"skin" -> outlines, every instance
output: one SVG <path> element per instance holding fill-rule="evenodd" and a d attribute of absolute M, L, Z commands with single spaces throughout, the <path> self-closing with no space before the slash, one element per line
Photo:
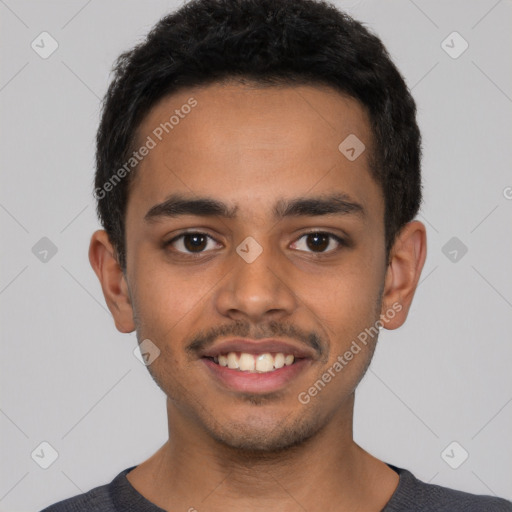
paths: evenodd
<path fill-rule="evenodd" d="M 383 194 L 369 172 L 368 158 L 372 145 L 369 118 L 360 103 L 326 87 L 308 86 L 262 88 L 229 82 L 175 93 L 158 103 L 143 121 L 138 132 L 140 142 L 193 96 L 199 103 L 140 163 L 130 191 L 126 215 L 127 268 L 123 274 L 107 235 L 102 229 L 92 235 L 89 256 L 118 330 L 126 334 L 136 329 L 139 341 L 150 339 L 162 352 L 147 368 L 167 397 L 169 440 L 149 459 L 127 474 L 131 484 L 150 501 L 166 510 L 250 511 L 343 510 L 381 511 L 397 487 L 399 475 L 354 443 L 352 428 L 355 389 L 370 362 L 375 346 L 376 336 L 306 405 L 297 400 L 300 392 L 307 391 L 348 349 L 355 338 L 382 317 L 386 329 L 396 329 L 405 322 L 426 256 L 425 226 L 417 221 L 410 222 L 399 233 L 387 261 L 385 250 Z M 227 389 L 210 375 L 202 361 L 187 349 L 193 340 L 209 338 L 214 344 L 233 337 L 276 338 L 313 350 L 308 337 L 314 334 L 319 344 L 309 365 L 276 393 L 245 393 Z M 277 201 L 301 197 L 323 197 L 336 192 L 363 206 L 364 213 L 297 216 L 275 220 L 271 212 Z M 234 218 L 189 215 L 143 220 L 148 211 L 174 193 L 213 198 L 238 208 Z M 196 258 L 184 256 L 184 240 L 163 245 L 186 230 L 211 235 Z M 355 134 L 367 148 L 355 161 L 349 161 L 337 147 L 350 134 Z M 264 250 L 252 263 L 245 262 L 235 250 L 248 235 L 254 238 Z M 320 250 L 305 233 L 328 232 L 346 238 L 348 245 L 340 245 L 332 238 Z M 395 305 L 393 318 L 387 313 Z"/>

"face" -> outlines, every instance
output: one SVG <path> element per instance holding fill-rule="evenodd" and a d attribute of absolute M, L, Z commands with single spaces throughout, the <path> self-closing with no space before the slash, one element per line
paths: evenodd
<path fill-rule="evenodd" d="M 126 332 L 136 328 L 139 341 L 148 340 L 161 351 L 147 369 L 168 398 L 169 418 L 179 418 L 224 445 L 251 450 L 275 450 L 297 444 L 318 433 L 333 417 L 351 414 L 354 389 L 369 364 L 377 336 L 363 336 L 391 306 L 385 295 L 389 270 L 386 264 L 384 228 L 384 201 L 381 189 L 370 175 L 368 159 L 372 141 L 367 114 L 357 102 L 325 87 L 259 88 L 232 83 L 192 89 L 165 98 L 145 117 L 138 134 L 140 144 L 154 145 L 140 163 L 130 189 L 126 218 L 127 270 L 121 281 L 129 299 L 125 308 L 111 308 L 119 329 Z M 337 147 L 352 133 L 367 147 L 357 158 Z"/>

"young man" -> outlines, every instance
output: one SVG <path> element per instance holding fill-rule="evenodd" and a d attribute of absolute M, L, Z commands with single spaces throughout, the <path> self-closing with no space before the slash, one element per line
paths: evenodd
<path fill-rule="evenodd" d="M 511 511 L 512 504 L 502 499 L 468 494 L 420 482 L 409 472 L 376 459 L 353 442 L 352 425 L 355 390 L 370 363 L 380 328 L 397 329 L 406 319 L 426 257 L 425 226 L 414 219 L 421 201 L 420 142 L 413 98 L 378 38 L 330 5 L 312 0 L 195 0 L 160 21 L 141 45 L 121 56 L 107 94 L 97 140 L 96 198 L 103 228 L 92 236 L 89 255 L 118 330 L 127 334 L 135 330 L 151 376 L 167 396 L 169 440 L 144 463 L 124 470 L 109 484 L 46 508 L 45 512 L 259 511 Z"/>

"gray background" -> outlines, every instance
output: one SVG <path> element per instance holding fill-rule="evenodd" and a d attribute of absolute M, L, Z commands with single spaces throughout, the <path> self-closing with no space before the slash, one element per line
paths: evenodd
<path fill-rule="evenodd" d="M 100 99 L 106 90 L 110 67 L 117 55 L 140 40 L 158 18 L 179 5 L 172 1 L 28 1 L 0 0 L 1 36 L 0 62 L 1 162 L 0 220 L 2 228 L 0 291 L 1 322 L 0 511 L 29 512 L 110 481 L 120 470 L 143 461 L 167 439 L 165 399 L 133 352 L 137 345 L 135 336 L 117 333 L 87 256 L 90 233 L 98 227 L 92 196 L 94 142 Z M 410 469 L 423 480 L 476 493 L 495 494 L 512 499 L 512 395 L 510 318 L 512 305 L 511 238 L 512 70 L 510 63 L 512 6 L 510 1 L 474 0 L 335 2 L 378 33 L 404 75 L 416 99 L 424 142 L 424 205 L 420 219 L 427 224 L 429 248 L 426 266 L 407 324 L 397 331 L 383 331 L 374 360 L 359 389 L 355 419 L 355 439 L 366 449 L 387 462 Z M 48 31 L 60 46 L 48 59 L 42 59 L 30 46 L 42 31 Z M 469 48 L 455 60 L 440 45 L 455 30 L 469 43 Z M 34 461 L 49 457 L 49 450 L 38 446 L 45 440 L 59 453 L 56 461 L 46 470 Z M 38 240 L 47 236 L 58 250 L 43 257 Z M 442 452 L 455 440 L 470 456 L 457 470 L 447 465 L 460 463 L 462 450 L 458 445 Z M 448 40 L 453 52 L 461 48 L 461 40 Z M 444 246 L 454 236 L 456 245 Z"/>

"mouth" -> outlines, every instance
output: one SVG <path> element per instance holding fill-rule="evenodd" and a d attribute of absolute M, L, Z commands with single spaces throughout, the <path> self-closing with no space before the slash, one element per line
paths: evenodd
<path fill-rule="evenodd" d="M 262 341 L 242 340 L 232 340 L 211 348 L 200 355 L 200 359 L 205 365 L 213 379 L 224 388 L 228 390 L 256 394 L 268 393 L 283 389 L 293 381 L 313 363 L 315 356 L 313 351 L 305 347 L 300 348 L 293 345 L 275 340 Z"/>
<path fill-rule="evenodd" d="M 294 364 L 302 358 L 297 358 L 292 354 L 286 354 L 281 352 L 275 353 L 266 352 L 260 354 L 256 354 L 245 352 L 231 352 L 220 354 L 217 356 L 205 357 L 219 366 L 240 372 L 261 373 L 265 373 L 274 372 L 286 366 L 290 366 Z"/>

